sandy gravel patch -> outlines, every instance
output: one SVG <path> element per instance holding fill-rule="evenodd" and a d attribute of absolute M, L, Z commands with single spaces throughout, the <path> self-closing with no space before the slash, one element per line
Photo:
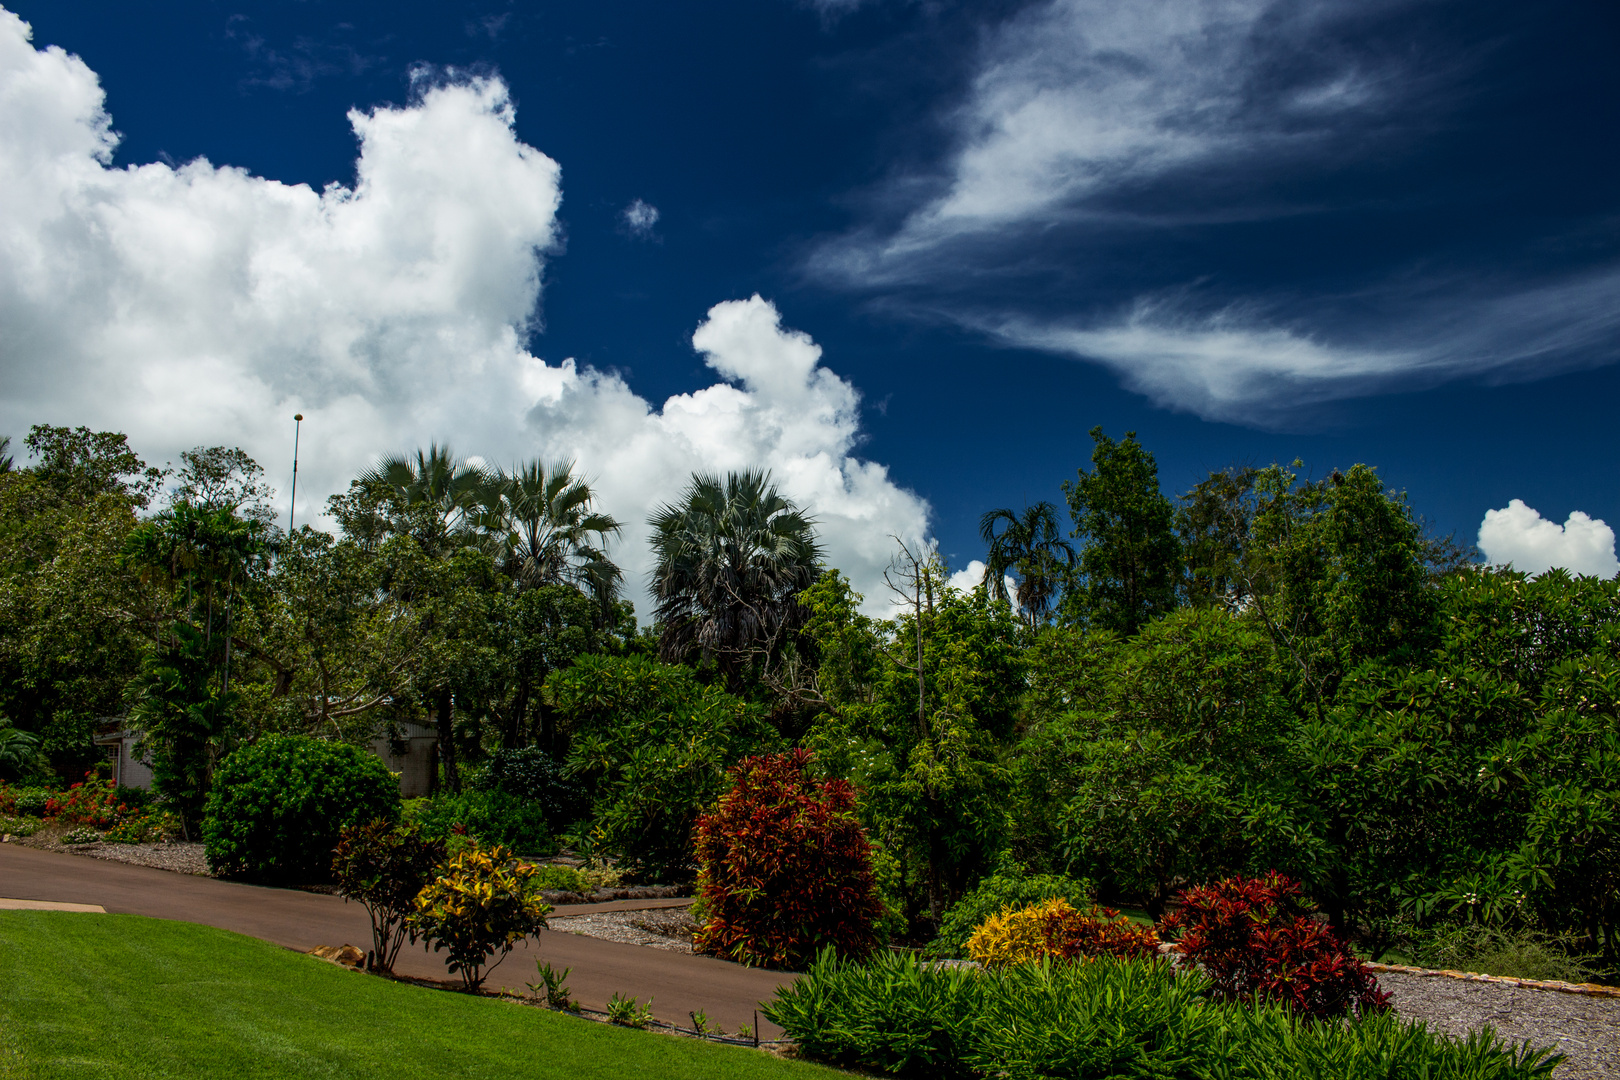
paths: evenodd
<path fill-rule="evenodd" d="M 1527 1040 L 1536 1047 L 1553 1047 L 1569 1058 L 1554 1074 L 1560 1080 L 1595 1080 L 1620 1076 L 1620 999 L 1590 996 L 1441 977 L 1424 977 L 1387 971 L 1378 975 L 1379 988 L 1393 993 L 1392 1005 L 1401 1016 L 1426 1022 L 1431 1030 L 1462 1037 L 1488 1023 L 1505 1042 L 1520 1043 Z"/>
<path fill-rule="evenodd" d="M 698 928 L 691 918 L 689 906 L 646 910 L 619 911 L 563 917 L 554 914 L 548 918 L 548 925 L 552 930 L 677 952 L 692 953 L 692 933 Z"/>

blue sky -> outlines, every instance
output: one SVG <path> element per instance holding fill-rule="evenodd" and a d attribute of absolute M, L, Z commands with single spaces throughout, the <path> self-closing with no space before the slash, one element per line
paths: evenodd
<path fill-rule="evenodd" d="M 1472 542 L 1487 511 L 1529 506 L 1497 521 L 1495 555 L 1608 569 L 1601 531 L 1567 515 L 1620 519 L 1614 415 L 1620 379 L 1620 13 L 1605 3 L 1298 2 L 1159 0 L 955 4 L 896 1 L 645 4 L 98 3 L 8 0 L 12 84 L 0 73 L 1 182 L 22 193 L 0 217 L 11 272 L 0 271 L 0 425 L 18 435 L 33 421 L 118 426 L 155 460 L 201 442 L 243 442 L 281 483 L 292 410 L 307 412 L 300 516 L 370 456 L 439 437 L 496 461 L 535 453 L 579 458 L 622 518 L 641 517 L 684 470 L 758 457 L 826 518 L 834 553 L 871 591 L 891 533 L 935 535 L 954 568 L 982 554 L 976 523 L 983 510 L 1050 498 L 1090 453 L 1089 428 L 1139 432 L 1172 492 L 1227 464 L 1302 459 L 1310 473 L 1370 462 L 1439 528 Z"/>

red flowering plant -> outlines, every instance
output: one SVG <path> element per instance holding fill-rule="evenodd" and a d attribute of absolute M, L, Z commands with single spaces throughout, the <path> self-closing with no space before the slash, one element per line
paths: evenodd
<path fill-rule="evenodd" d="M 117 824 L 121 817 L 130 813 L 132 809 L 118 800 L 115 786 L 112 781 L 100 779 L 92 772 L 87 774 L 84 781 L 71 785 L 69 789 L 52 797 L 46 804 L 46 815 L 63 824 L 85 825 L 98 829 L 107 829 Z"/>
<path fill-rule="evenodd" d="M 857 792 L 846 780 L 818 780 L 811 775 L 812 754 L 798 748 L 787 753 L 746 757 L 729 772 L 732 786 L 697 823 L 696 836 L 700 896 L 708 911 L 708 923 L 693 937 L 696 951 L 747 964 L 790 969 L 801 968 L 827 947 L 844 957 L 864 958 L 876 948 L 875 924 L 884 911 L 874 883 L 871 845 L 853 814 Z"/>
<path fill-rule="evenodd" d="M 1315 909 L 1296 882 L 1274 871 L 1257 878 L 1234 877 L 1179 893 L 1180 909 L 1160 920 L 1157 931 L 1167 940 L 1178 940 L 1182 954 L 1203 969 L 1213 983 L 1213 995 L 1219 1000 L 1269 999 L 1284 1002 L 1302 1016 L 1318 1019 L 1386 1010 L 1390 995 L 1378 990 L 1376 978 L 1329 927 L 1311 916 Z"/>

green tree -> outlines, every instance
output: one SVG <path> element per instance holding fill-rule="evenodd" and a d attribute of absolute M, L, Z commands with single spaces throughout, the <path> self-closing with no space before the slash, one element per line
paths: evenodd
<path fill-rule="evenodd" d="M 503 571 L 524 589 L 566 584 L 593 596 L 607 619 L 624 575 L 605 553 L 606 542 L 622 533 L 622 525 L 610 515 L 594 510 L 596 496 L 588 483 L 574 475 L 571 461 L 548 468 L 542 461 L 532 461 L 510 474 L 495 474 L 484 491 L 480 527 L 492 538 L 497 560 Z"/>
<path fill-rule="evenodd" d="M 726 772 L 746 754 L 777 749 L 777 737 L 758 708 L 715 687 L 702 684 L 690 668 L 639 657 L 588 655 L 549 677 L 546 687 L 570 736 L 569 771 L 588 785 L 596 806 L 589 833 L 601 847 L 628 860 L 641 877 L 662 881 L 686 881 L 692 876 L 693 832 L 699 815 L 727 788 Z"/>
<path fill-rule="evenodd" d="M 877 621 L 860 614 L 861 599 L 841 576 L 827 578 L 805 594 L 812 613 L 807 628 L 820 661 L 818 686 L 825 708 L 805 740 L 826 772 L 852 780 L 863 792 L 858 813 L 893 868 L 885 887 L 916 929 L 934 921 L 994 863 L 1006 840 L 1008 776 L 1002 759 L 1014 736 L 1017 705 L 1024 678 L 1019 629 L 1006 605 L 992 602 L 981 589 L 966 595 L 947 586 L 945 569 L 935 555 L 911 553 L 891 576 L 904 600 L 897 619 Z"/>
<path fill-rule="evenodd" d="M 62 498 L 92 498 L 106 494 L 122 494 L 139 509 L 145 509 L 163 480 L 164 473 L 148 466 L 128 447 L 125 435 L 113 432 L 93 432 L 84 427 L 74 428 L 34 425 L 24 443 L 37 460 L 31 471 Z"/>
<path fill-rule="evenodd" d="M 657 617 L 663 627 L 661 650 L 666 660 L 681 660 L 696 654 L 715 660 L 736 690 L 745 665 L 773 663 L 804 622 L 805 612 L 796 597 L 819 576 L 822 553 L 811 519 L 778 492 L 768 473 L 751 470 L 720 477 L 695 473 L 678 504 L 661 506 L 650 519 L 655 567 L 652 583 Z"/>
<path fill-rule="evenodd" d="M 269 503 L 275 492 L 264 480 L 263 470 L 251 456 L 237 447 L 215 446 L 182 451 L 182 466 L 175 478 L 177 483 L 173 491 L 173 501 L 212 511 L 227 509 L 246 519 L 269 524 L 274 521 L 275 514 Z"/>
<path fill-rule="evenodd" d="M 1073 536 L 1085 541 L 1078 559 L 1078 579 L 1063 604 L 1067 619 L 1129 636 L 1176 606 L 1180 583 L 1181 549 L 1174 531 L 1174 508 L 1160 490 L 1155 458 L 1138 443 L 1132 431 L 1117 443 L 1099 427 L 1093 428 L 1092 471 L 1079 470 L 1076 480 L 1064 482 L 1063 489 L 1074 524 Z"/>
<path fill-rule="evenodd" d="M 50 468 L 29 467 L 0 471 L 0 712 L 12 719 L 18 730 L 37 736 L 55 771 L 75 779 L 98 756 L 92 741 L 96 726 L 121 712 L 125 686 L 136 670 L 144 647 L 143 628 L 152 625 L 153 595 L 120 567 L 117 558 L 145 497 L 143 464 L 128 449 L 121 434 L 35 428 L 31 445 Z"/>
<path fill-rule="evenodd" d="M 993 598 L 1007 603 L 1005 575 L 1009 569 L 1017 574 L 1016 601 L 1018 607 L 1031 627 L 1044 623 L 1073 569 L 1076 557 L 1072 546 L 1061 537 L 1054 505 L 1043 501 L 1027 507 L 1021 516 L 1006 508 L 989 511 L 980 520 L 981 535 L 988 546 L 983 584 Z"/>
<path fill-rule="evenodd" d="M 490 477 L 484 471 L 455 457 L 449 446 L 434 444 L 426 451 L 418 449 L 414 455 L 395 455 L 384 458 L 354 481 L 359 500 L 336 507 L 346 533 L 359 537 L 379 538 L 388 534 L 412 536 L 429 554 L 440 555 L 471 542 L 475 536 L 480 502 L 489 487 Z"/>
<path fill-rule="evenodd" d="M 1156 914 L 1176 889 L 1234 872 L 1282 869 L 1313 883 L 1321 879 L 1327 857 L 1320 827 L 1297 783 L 1303 764 L 1294 744 L 1298 720 L 1269 638 L 1252 622 L 1221 610 L 1186 608 L 1151 623 L 1133 638 L 1063 627 L 1043 637 L 1030 660 L 1030 692 L 1025 702 L 1026 737 L 1015 750 L 1017 851 L 1028 859 L 1053 858 L 1054 868 L 1093 878 L 1106 890 L 1138 900 Z"/>
<path fill-rule="evenodd" d="M 271 549 L 264 520 L 239 518 L 229 505 L 210 509 L 181 502 L 138 526 L 124 541 L 120 564 L 153 580 L 171 599 L 167 616 L 157 629 L 155 648 L 142 659 L 141 671 L 132 688 L 131 720 L 143 733 L 142 742 L 152 760 L 155 788 L 168 797 L 181 814 L 187 832 L 199 826 L 216 762 L 229 749 L 237 695 L 231 687 L 235 622 L 249 592 L 266 571 Z"/>

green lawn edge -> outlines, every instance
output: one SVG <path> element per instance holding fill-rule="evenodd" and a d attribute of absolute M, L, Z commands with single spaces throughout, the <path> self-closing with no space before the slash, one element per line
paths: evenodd
<path fill-rule="evenodd" d="M 268 1078 L 418 1078 L 437 1075 L 480 1080 L 623 1080 L 634 1077 L 809 1080 L 847 1075 L 824 1067 L 775 1057 L 765 1052 L 596 1024 L 508 1001 L 438 991 L 361 974 L 225 930 L 137 916 L 25 911 L 0 911 L 0 1076 L 34 1080 Z"/>

